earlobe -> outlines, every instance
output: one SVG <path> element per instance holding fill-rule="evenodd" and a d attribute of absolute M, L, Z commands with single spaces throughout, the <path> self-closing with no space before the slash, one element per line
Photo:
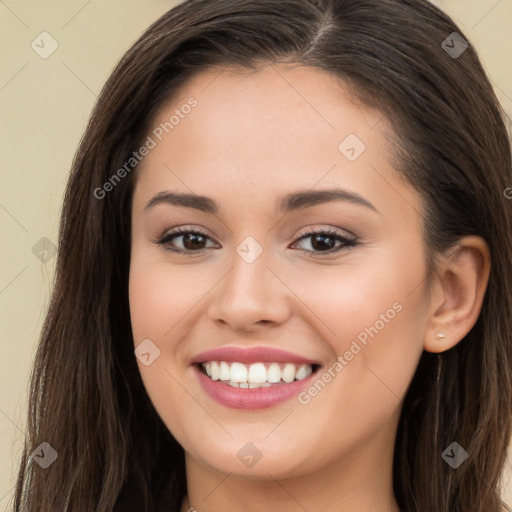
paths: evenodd
<path fill-rule="evenodd" d="M 436 353 L 443 352 L 450 349 L 462 340 L 475 324 L 481 311 L 482 306 L 489 279 L 491 263 L 490 252 L 487 244 L 484 239 L 478 236 L 471 235 L 460 239 L 455 249 L 450 250 L 441 257 L 437 268 L 430 309 L 424 339 L 424 349 L 429 352 Z"/>

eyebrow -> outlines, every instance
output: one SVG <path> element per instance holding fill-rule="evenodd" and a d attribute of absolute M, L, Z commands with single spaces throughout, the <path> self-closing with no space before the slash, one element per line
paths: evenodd
<path fill-rule="evenodd" d="M 311 191 L 300 191 L 287 194 L 282 200 L 278 207 L 278 212 L 289 212 L 308 208 L 330 202 L 337 201 L 344 201 L 366 207 L 378 213 L 379 213 L 372 203 L 360 195 L 352 191 L 338 188 L 321 190 Z M 192 194 L 164 191 L 154 196 L 146 205 L 144 209 L 145 211 L 159 204 L 167 204 L 175 206 L 195 209 L 207 213 L 214 214 L 218 213 L 218 207 L 214 201 L 208 197 Z"/>

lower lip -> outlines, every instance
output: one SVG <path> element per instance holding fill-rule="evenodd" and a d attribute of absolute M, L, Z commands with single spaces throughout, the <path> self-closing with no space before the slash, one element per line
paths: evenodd
<path fill-rule="evenodd" d="M 224 383 L 221 381 L 215 381 L 206 376 L 200 369 L 198 365 L 194 364 L 193 367 L 205 392 L 213 399 L 222 405 L 230 408 L 250 410 L 266 408 L 280 404 L 299 394 L 304 388 L 308 386 L 317 372 L 317 370 L 307 377 L 299 381 L 294 381 L 290 383 L 278 384 L 267 387 L 257 388 L 237 388 Z"/>

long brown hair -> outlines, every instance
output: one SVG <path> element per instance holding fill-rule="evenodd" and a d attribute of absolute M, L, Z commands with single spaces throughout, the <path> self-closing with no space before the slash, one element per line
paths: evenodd
<path fill-rule="evenodd" d="M 26 441 L 14 501 L 15 511 L 178 511 L 186 489 L 184 453 L 156 413 L 144 389 L 134 356 L 128 301 L 128 278 L 130 247 L 130 210 L 135 168 L 105 197 L 95 195 L 141 144 L 159 107 L 195 72 L 217 65 L 254 69 L 263 63 L 292 62 L 319 68 L 340 77 L 362 104 L 377 108 L 392 122 L 396 135 L 397 172 L 420 192 L 425 202 L 425 254 L 434 271 L 435 255 L 452 247 L 462 235 L 480 235 L 489 244 L 493 267 L 478 323 L 458 345 L 438 356 L 424 351 L 405 398 L 397 435 L 393 468 L 395 495 L 402 512 L 502 512 L 499 487 L 512 427 L 512 203 L 503 192 L 512 185 L 510 144 L 501 108 L 471 43 L 460 55 L 451 54 L 453 31 L 468 41 L 461 29 L 445 14 L 426 0 L 188 0 L 172 9 L 151 25 L 120 61 L 101 92 L 72 166 L 62 211 L 55 282 L 32 373 Z M 44 441 L 57 451 L 58 459 L 46 470 L 32 462 L 31 453 Z M 469 458 L 455 470 L 440 455 L 454 441 L 466 450 Z"/>

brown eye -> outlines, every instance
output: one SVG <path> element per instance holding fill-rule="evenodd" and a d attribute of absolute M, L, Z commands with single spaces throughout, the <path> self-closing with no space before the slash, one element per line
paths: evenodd
<path fill-rule="evenodd" d="M 183 253 L 202 252 L 207 249 L 206 244 L 208 240 L 212 240 L 206 234 L 196 230 L 178 228 L 174 231 L 166 234 L 159 239 L 156 243 L 163 246 L 167 250 L 172 252 Z M 175 247 L 176 240 L 181 240 L 181 246 Z"/>
<path fill-rule="evenodd" d="M 323 230 L 319 231 L 312 231 L 301 234 L 299 238 L 295 244 L 304 240 L 310 239 L 309 246 L 311 247 L 302 250 L 309 253 L 327 253 L 332 254 L 348 248 L 357 245 L 357 241 L 355 239 L 351 239 L 335 231 L 329 230 Z M 336 242 L 339 242 L 339 246 L 335 247 Z"/>

